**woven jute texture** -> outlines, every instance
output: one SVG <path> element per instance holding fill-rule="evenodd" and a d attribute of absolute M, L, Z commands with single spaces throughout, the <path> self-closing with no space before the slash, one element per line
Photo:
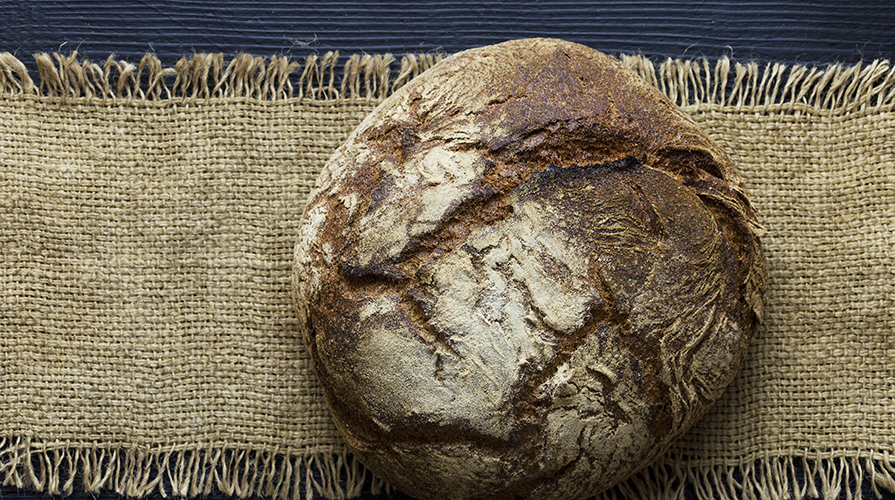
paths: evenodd
<path fill-rule="evenodd" d="M 0 65 L 0 482 L 52 494 L 108 490 L 130 495 L 265 495 L 277 498 L 343 497 L 386 487 L 352 459 L 331 422 L 297 332 L 289 295 L 292 252 L 304 200 L 327 157 L 382 98 L 436 61 L 430 56 L 339 58 L 332 54 L 303 61 L 198 54 L 168 69 L 150 55 L 137 64 L 110 60 L 97 64 L 62 55 L 37 55 L 40 75 L 33 79 L 15 57 L 2 53 Z M 869 486 L 872 491 L 895 491 L 895 72 L 888 62 L 818 68 L 673 60 L 658 63 L 636 56 L 622 60 L 678 102 L 735 159 L 746 181 L 763 226 L 770 279 L 765 321 L 740 375 L 707 416 L 662 458 L 605 496 L 676 498 L 686 489 L 703 498 L 834 496 Z"/>

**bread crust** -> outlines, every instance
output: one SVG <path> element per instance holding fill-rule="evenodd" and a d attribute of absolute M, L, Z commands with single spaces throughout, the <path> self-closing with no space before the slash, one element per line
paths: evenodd
<path fill-rule="evenodd" d="M 370 469 L 403 491 L 419 498 L 585 498 L 613 485 L 649 463 L 704 413 L 733 378 L 760 323 L 766 279 L 759 225 L 731 159 L 670 100 L 612 58 L 582 45 L 550 39 L 526 39 L 470 50 L 451 56 L 391 95 L 365 119 L 326 164 L 307 203 L 295 251 L 293 291 L 299 326 L 335 421 L 350 447 Z"/>

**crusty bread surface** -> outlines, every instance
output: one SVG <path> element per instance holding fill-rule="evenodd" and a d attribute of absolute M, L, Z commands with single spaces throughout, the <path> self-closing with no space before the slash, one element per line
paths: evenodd
<path fill-rule="evenodd" d="M 295 251 L 293 291 L 299 326 L 334 419 L 351 449 L 369 468 L 402 491 L 422 499 L 587 498 L 620 481 L 652 461 L 704 413 L 734 376 L 760 323 L 766 276 L 757 220 L 731 159 L 664 95 L 610 57 L 584 46 L 553 39 L 526 39 L 462 52 L 447 58 L 393 94 L 372 112 L 327 162 L 307 203 Z"/>

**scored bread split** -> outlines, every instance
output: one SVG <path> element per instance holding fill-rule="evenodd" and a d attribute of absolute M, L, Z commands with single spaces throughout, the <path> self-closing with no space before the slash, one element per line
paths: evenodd
<path fill-rule="evenodd" d="M 375 473 L 404 492 L 422 499 L 587 498 L 617 483 L 651 462 L 704 413 L 733 378 L 760 323 L 767 274 L 759 239 L 760 229 L 737 171 L 728 156 L 671 101 L 616 60 L 585 46 L 554 39 L 526 39 L 465 51 L 447 58 L 390 96 L 368 116 L 327 162 L 307 203 L 295 250 L 293 293 L 300 328 L 334 419 L 351 450 Z"/>

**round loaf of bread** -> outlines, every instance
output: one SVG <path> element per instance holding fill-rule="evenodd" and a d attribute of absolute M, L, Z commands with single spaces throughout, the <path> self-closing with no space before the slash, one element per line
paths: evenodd
<path fill-rule="evenodd" d="M 295 251 L 293 291 L 300 329 L 337 427 L 361 462 L 397 488 L 420 499 L 573 499 L 589 497 L 620 481 L 652 461 L 701 416 L 734 377 L 760 322 L 766 275 L 756 219 L 731 159 L 665 96 L 614 59 L 584 46 L 553 39 L 526 39 L 462 52 L 447 58 L 390 96 L 368 116 L 329 160 L 307 202 Z"/>

